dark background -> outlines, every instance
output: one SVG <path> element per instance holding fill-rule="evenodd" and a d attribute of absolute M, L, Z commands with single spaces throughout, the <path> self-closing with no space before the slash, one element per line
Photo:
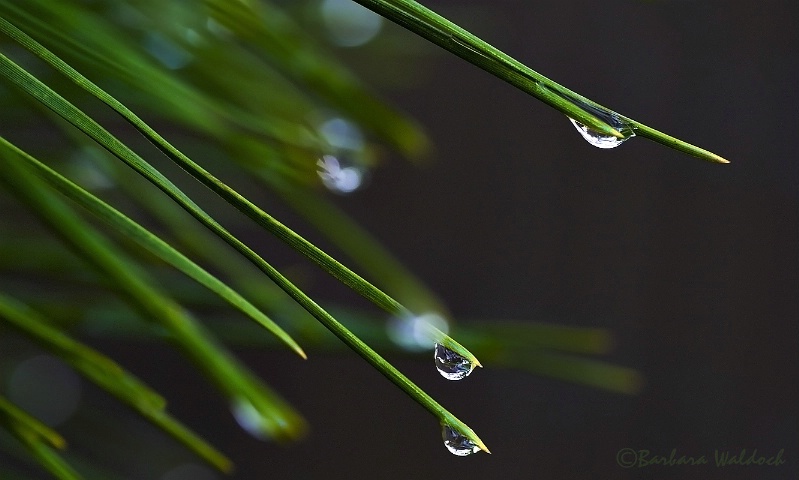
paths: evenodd
<path fill-rule="evenodd" d="M 233 478 L 305 478 L 708 479 L 790 479 L 799 473 L 797 414 L 799 183 L 797 74 L 799 67 L 798 19 L 791 2 L 653 1 L 436 2 L 433 7 L 548 77 L 628 116 L 729 158 L 731 165 L 709 164 L 643 139 L 635 139 L 607 152 L 587 145 L 561 114 L 455 57 L 426 46 L 430 54 L 405 66 L 425 72 L 413 89 L 385 89 L 382 94 L 423 123 L 437 147 L 431 164 L 418 168 L 396 158 L 374 171 L 370 187 L 339 202 L 445 300 L 456 319 L 539 321 L 609 328 L 618 344 L 607 360 L 640 370 L 647 382 L 638 396 L 617 394 L 486 365 L 463 382 L 443 382 L 426 358 L 388 357 L 406 374 L 476 430 L 494 454 L 454 458 L 442 446 L 436 420 L 352 353 L 327 354 L 310 350 L 310 361 L 298 362 L 283 352 L 241 351 L 243 358 L 305 415 L 313 429 L 303 442 L 285 447 L 253 440 L 232 422 L 225 405 L 175 352 L 142 355 L 142 346 L 120 342 L 106 345 L 123 364 L 130 366 L 155 387 L 185 393 L 170 400 L 171 411 L 233 457 L 238 469 Z M 622 448 L 651 451 L 652 455 L 707 456 L 709 465 L 620 468 L 615 457 Z M 743 448 L 769 457 L 784 449 L 784 465 L 715 468 L 713 450 L 738 452 Z"/>

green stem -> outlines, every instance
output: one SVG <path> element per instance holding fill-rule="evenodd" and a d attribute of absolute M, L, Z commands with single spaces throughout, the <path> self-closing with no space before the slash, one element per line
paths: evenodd
<path fill-rule="evenodd" d="M 403 317 L 412 315 L 406 307 L 261 209 L 185 155 L 171 144 L 124 105 L 33 39 L 0 16 L 0 30 L 56 69 L 76 84 L 115 110 L 167 156 L 196 179 L 278 238 L 314 262 L 337 279 L 392 315 Z M 263 260 L 248 247 L 234 237 L 204 212 L 157 170 L 77 108 L 0 52 L 0 73 L 68 121 L 79 128 L 171 197 L 187 211 L 244 255 L 271 277 L 270 268 L 262 265 Z M 458 344 L 461 349 L 459 353 L 478 364 L 480 363 L 473 354 Z"/>
<path fill-rule="evenodd" d="M 631 133 L 623 131 L 629 129 L 653 141 L 708 161 L 723 163 L 730 163 L 718 155 L 653 129 L 629 118 L 618 114 L 540 74 L 476 36 L 413 0 L 353 0 L 445 49 L 542 101 L 571 118 L 604 135 L 625 138 Z M 612 125 L 602 119 L 610 117 L 618 118 L 622 123 Z"/>
<path fill-rule="evenodd" d="M 303 432 L 304 421 L 296 412 L 216 343 L 200 324 L 174 300 L 156 288 L 150 277 L 101 234 L 84 221 L 21 162 L 12 161 L 6 155 L 0 163 L 0 179 L 73 249 L 98 270 L 114 281 L 142 314 L 166 327 L 174 340 L 211 380 L 232 399 L 245 399 L 252 404 L 263 418 L 263 432 L 278 438 L 295 438 Z M 204 458 L 224 471 L 230 465 L 225 457 L 220 454 Z M 196 448 L 194 452 L 204 455 L 214 450 Z M 165 429 L 172 433 L 178 432 L 170 427 Z"/>
<path fill-rule="evenodd" d="M 181 253 L 149 231 L 100 199 L 59 174 L 25 152 L 21 150 L 0 136 L 0 149 L 6 149 L 35 169 L 37 175 L 63 194 L 115 228 L 166 262 L 218 295 L 231 305 L 271 332 L 302 357 L 308 358 L 301 347 L 279 326 L 239 294 Z"/>
<path fill-rule="evenodd" d="M 215 221 L 164 176 L 88 116 L 7 57 L 0 53 L 0 73 L 81 130 L 165 192 L 191 214 L 250 260 L 327 328 L 358 354 L 442 422 L 449 425 L 484 450 L 489 451 L 473 430 L 449 412 L 341 324 L 253 251 Z M 204 184 L 276 236 L 317 263 L 341 281 L 389 312 L 399 315 L 411 314 L 403 306 L 256 206 L 184 155 L 122 104 L 14 26 L 0 17 L 0 30 L 46 61 L 77 84 L 113 108 L 149 139 L 170 158 Z M 186 317 L 178 306 L 159 296 L 129 267 L 125 267 L 107 247 L 93 244 L 94 255 L 104 250 L 102 257 L 108 261 L 98 265 L 127 286 L 145 312 L 162 320 L 175 330 L 190 352 L 201 352 L 208 349 L 197 326 Z M 218 365 L 204 363 L 213 356 L 195 355 L 195 359 L 211 374 L 222 373 Z M 473 354 L 453 341 L 453 346 L 461 347 L 459 353 L 479 364 Z M 97 258 L 87 255 L 89 259 L 97 262 Z M 214 378 L 223 383 L 223 378 Z"/>

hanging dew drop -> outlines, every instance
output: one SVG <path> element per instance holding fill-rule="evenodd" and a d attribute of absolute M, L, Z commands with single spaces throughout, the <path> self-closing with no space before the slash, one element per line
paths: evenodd
<path fill-rule="evenodd" d="M 626 137 L 622 138 L 619 138 L 601 133 L 594 130 L 573 119 L 569 118 L 571 122 L 586 141 L 592 145 L 599 148 L 606 149 L 615 148 L 623 143 L 635 135 L 631 131 L 619 130 Z"/>
<path fill-rule="evenodd" d="M 439 343 L 435 343 L 434 356 L 435 365 L 439 373 L 445 378 L 449 380 L 460 380 L 471 374 L 475 366 L 470 360 L 456 353 Z"/>
<path fill-rule="evenodd" d="M 442 426 L 442 438 L 447 449 L 453 454 L 457 456 L 467 456 L 482 450 L 475 443 L 469 440 L 464 436 L 457 432 L 448 425 L 444 424 Z"/>
<path fill-rule="evenodd" d="M 615 148 L 630 138 L 634 136 L 636 127 L 617 113 L 613 111 L 587 101 L 573 93 L 550 85 L 546 86 L 539 83 L 536 87 L 541 95 L 555 99 L 565 100 L 610 126 L 623 136 L 620 138 L 597 131 L 570 117 L 567 117 L 585 140 L 595 147 L 605 149 Z"/>

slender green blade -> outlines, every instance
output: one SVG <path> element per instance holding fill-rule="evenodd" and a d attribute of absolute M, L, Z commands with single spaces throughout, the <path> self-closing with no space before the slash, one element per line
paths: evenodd
<path fill-rule="evenodd" d="M 421 4 L 412 0 L 354 0 L 360 4 L 387 18 L 527 93 L 603 135 L 622 139 L 627 136 L 615 125 L 611 125 L 598 117 L 597 113 L 618 118 L 625 128 L 654 141 L 705 160 L 718 163 L 729 163 L 726 159 L 706 150 L 660 132 L 619 114 L 549 79 Z"/>
<path fill-rule="evenodd" d="M 23 427 L 37 437 L 45 441 L 51 446 L 60 449 L 66 447 L 66 442 L 61 435 L 35 418 L 25 412 L 0 394 L 0 422 L 8 427 L 19 426 Z"/>
<path fill-rule="evenodd" d="M 210 217 L 164 176 L 84 113 L 5 56 L 0 53 L 0 73 L 52 110 L 83 131 L 166 193 L 196 218 L 252 261 L 278 285 L 326 327 L 369 363 L 434 415 L 475 443 L 484 447 L 483 443 L 471 429 L 444 408 L 336 320 L 275 269 Z M 388 311 L 407 316 L 407 310 L 393 299 L 264 212 L 190 160 L 167 142 L 125 107 L 36 43 L 36 53 L 72 78 L 85 88 L 119 111 L 169 156 L 206 185 L 274 234 L 316 262 L 343 282 Z M 147 286 L 140 273 L 134 274 L 132 266 L 120 263 L 121 255 L 94 239 L 90 240 L 72 225 L 59 225 L 82 239 L 75 246 L 80 250 L 88 244 L 92 246 L 84 252 L 87 258 L 127 287 L 144 312 L 164 322 L 202 369 L 226 389 L 237 389 L 252 396 L 245 388 L 247 382 L 230 360 L 219 354 L 196 324 L 190 321 L 180 309 Z M 282 410 L 283 416 L 289 416 L 288 409 L 271 397 L 271 402 L 265 410 L 265 428 L 280 433 L 286 422 L 293 427 L 302 423 L 295 418 L 282 422 L 269 420 L 275 409 Z M 0 21 L 2 31 L 18 30 L 6 22 Z M 49 221 L 60 224 L 58 216 L 47 213 Z M 69 211 L 61 214 L 74 217 Z M 295 434 L 294 429 L 284 433 Z"/>
<path fill-rule="evenodd" d="M 608 329 L 567 326 L 534 322 L 515 322 L 494 320 L 473 324 L 468 328 L 459 329 L 459 335 L 470 343 L 476 351 L 488 353 L 514 349 L 544 349 L 583 354 L 606 354 L 613 348 L 614 340 Z"/>
<path fill-rule="evenodd" d="M 32 432 L 21 426 L 17 425 L 10 428 L 11 432 L 27 449 L 31 455 L 37 459 L 40 465 L 56 478 L 60 480 L 81 480 L 83 477 L 71 466 L 49 445 L 43 442 L 36 436 Z"/>
<path fill-rule="evenodd" d="M 94 14 L 84 7 L 68 2 L 54 2 L 43 0 L 30 0 L 23 9 L 11 2 L 0 0 L 0 10 L 11 19 L 89 65 L 95 70 L 122 81 L 134 91 L 147 93 L 139 98 L 143 103 L 155 106 L 162 116 L 189 126 L 201 132 L 224 138 L 233 132 L 232 127 L 255 133 L 260 137 L 265 136 L 286 144 L 304 148 L 317 147 L 322 143 L 310 130 L 296 122 L 288 121 L 279 115 L 261 110 L 256 113 L 202 92 L 198 88 L 183 81 L 172 72 L 166 72 L 143 53 L 141 48 L 108 24 L 108 20 Z M 231 67 L 217 67 L 217 74 L 229 73 Z M 24 36 L 16 38 L 12 28 L 6 32 L 18 41 L 25 42 Z M 271 78 L 261 74 L 259 78 L 262 82 Z M 272 90 L 269 85 L 261 85 Z M 0 21 L 0 29 L 4 28 Z M 225 60 L 230 61 L 230 55 Z"/>
<path fill-rule="evenodd" d="M 262 428 L 265 434 L 278 438 L 294 438 L 304 430 L 304 423 L 300 416 L 275 394 L 253 376 L 212 340 L 209 334 L 180 306 L 154 287 L 149 277 L 90 226 L 84 222 L 53 192 L 40 180 L 27 170 L 27 165 L 11 161 L 2 161 L 0 165 L 8 187 L 22 199 L 35 213 L 93 266 L 113 280 L 128 297 L 134 307 L 138 308 L 145 316 L 162 324 L 186 353 L 213 382 L 232 399 L 245 398 L 262 417 Z"/>
<path fill-rule="evenodd" d="M 231 2 L 227 0 L 203 0 L 204 7 L 212 18 L 239 37 L 255 45 L 273 62 L 279 65 L 281 71 L 313 91 L 330 104 L 389 142 L 394 147 L 412 157 L 417 157 L 429 150 L 429 141 L 418 126 L 378 100 L 361 86 L 353 75 L 319 51 L 310 38 L 280 8 L 269 2 Z"/>
<path fill-rule="evenodd" d="M 492 360 L 509 368 L 515 368 L 575 383 L 631 395 L 639 393 L 644 383 L 644 379 L 640 373 L 634 369 L 593 359 L 588 359 L 545 350 L 537 351 L 529 351 L 509 350 L 499 355 L 492 356 Z"/>
<path fill-rule="evenodd" d="M 401 318 L 412 315 L 403 305 L 258 207 L 186 156 L 150 127 L 125 106 L 14 26 L 0 18 L 0 29 L 50 64 L 59 71 L 115 110 L 158 147 L 165 154 L 206 186 L 281 240 L 313 261 L 340 281 L 388 312 Z M 62 117 L 82 130 L 108 150 L 122 160 L 172 198 L 196 218 L 249 259 L 273 279 L 277 278 L 270 271 L 275 270 L 249 248 L 224 229 L 164 176 L 107 131 L 65 99 L 6 57 L 0 54 L 0 72 Z M 479 364 L 473 354 L 458 344 L 459 351 Z"/>
<path fill-rule="evenodd" d="M 0 425 L 4 426 L 17 440 L 25 446 L 29 453 L 38 460 L 40 464 L 54 476 L 61 480 L 80 480 L 80 476 L 54 449 L 61 449 L 66 446 L 66 442 L 59 434 L 0 395 Z"/>
<path fill-rule="evenodd" d="M 4 322 L 37 342 L 71 365 L 82 374 L 114 395 L 139 408 L 159 410 L 165 407 L 166 401 L 157 393 L 142 383 L 111 359 L 84 345 L 52 326 L 22 303 L 0 292 L 0 321 Z"/>
<path fill-rule="evenodd" d="M 78 342 L 49 324 L 26 306 L 12 298 L 0 293 L 0 319 L 46 348 L 71 365 L 84 376 L 138 412 L 145 418 L 197 453 L 222 471 L 229 471 L 232 466 L 231 461 L 194 433 L 164 411 L 166 403 L 162 397 L 141 382 L 138 378 L 127 372 L 113 360 Z"/>
<path fill-rule="evenodd" d="M 317 193 L 308 189 L 303 189 L 280 183 L 260 169 L 252 169 L 252 173 L 258 176 L 275 191 L 279 194 L 283 200 L 323 233 L 343 252 L 373 278 L 379 279 L 380 287 L 389 292 L 400 302 L 414 312 L 436 312 L 442 315 L 447 315 L 447 309 L 443 302 L 418 278 L 411 272 L 362 227 L 334 204 L 326 201 Z"/>
<path fill-rule="evenodd" d="M 17 158 L 33 166 L 41 177 L 62 193 L 130 238 L 134 240 L 165 261 L 210 290 L 271 332 L 301 356 L 307 358 L 301 347 L 278 325 L 234 290 L 203 269 L 164 241 L 117 210 L 48 167 L 0 137 L 0 148 L 5 148 L 16 154 Z"/>

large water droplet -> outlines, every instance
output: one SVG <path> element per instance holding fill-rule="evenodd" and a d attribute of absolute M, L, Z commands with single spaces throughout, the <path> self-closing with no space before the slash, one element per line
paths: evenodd
<path fill-rule="evenodd" d="M 612 135 L 606 135 L 590 128 L 584 125 L 573 118 L 569 118 L 574 126 L 587 142 L 598 148 L 615 148 L 636 135 L 631 132 L 627 133 L 621 129 L 620 132 L 626 137 L 622 138 L 615 137 Z"/>
<path fill-rule="evenodd" d="M 445 378 L 449 380 L 460 380 L 468 376 L 476 366 L 471 361 L 441 344 L 436 342 L 434 354 L 435 365 L 439 373 Z"/>
<path fill-rule="evenodd" d="M 624 138 L 619 138 L 596 131 L 572 118 L 568 118 L 584 139 L 597 148 L 607 149 L 614 148 L 635 135 L 635 127 L 617 113 L 613 111 L 592 103 L 573 93 L 551 86 L 545 86 L 537 82 L 536 86 L 542 95 L 550 96 L 554 95 L 571 103 L 594 116 L 617 130 Z"/>
<path fill-rule="evenodd" d="M 469 440 L 464 436 L 457 432 L 448 425 L 444 424 L 442 426 L 442 438 L 447 449 L 453 454 L 457 456 L 468 456 L 481 450 L 475 443 Z"/>

